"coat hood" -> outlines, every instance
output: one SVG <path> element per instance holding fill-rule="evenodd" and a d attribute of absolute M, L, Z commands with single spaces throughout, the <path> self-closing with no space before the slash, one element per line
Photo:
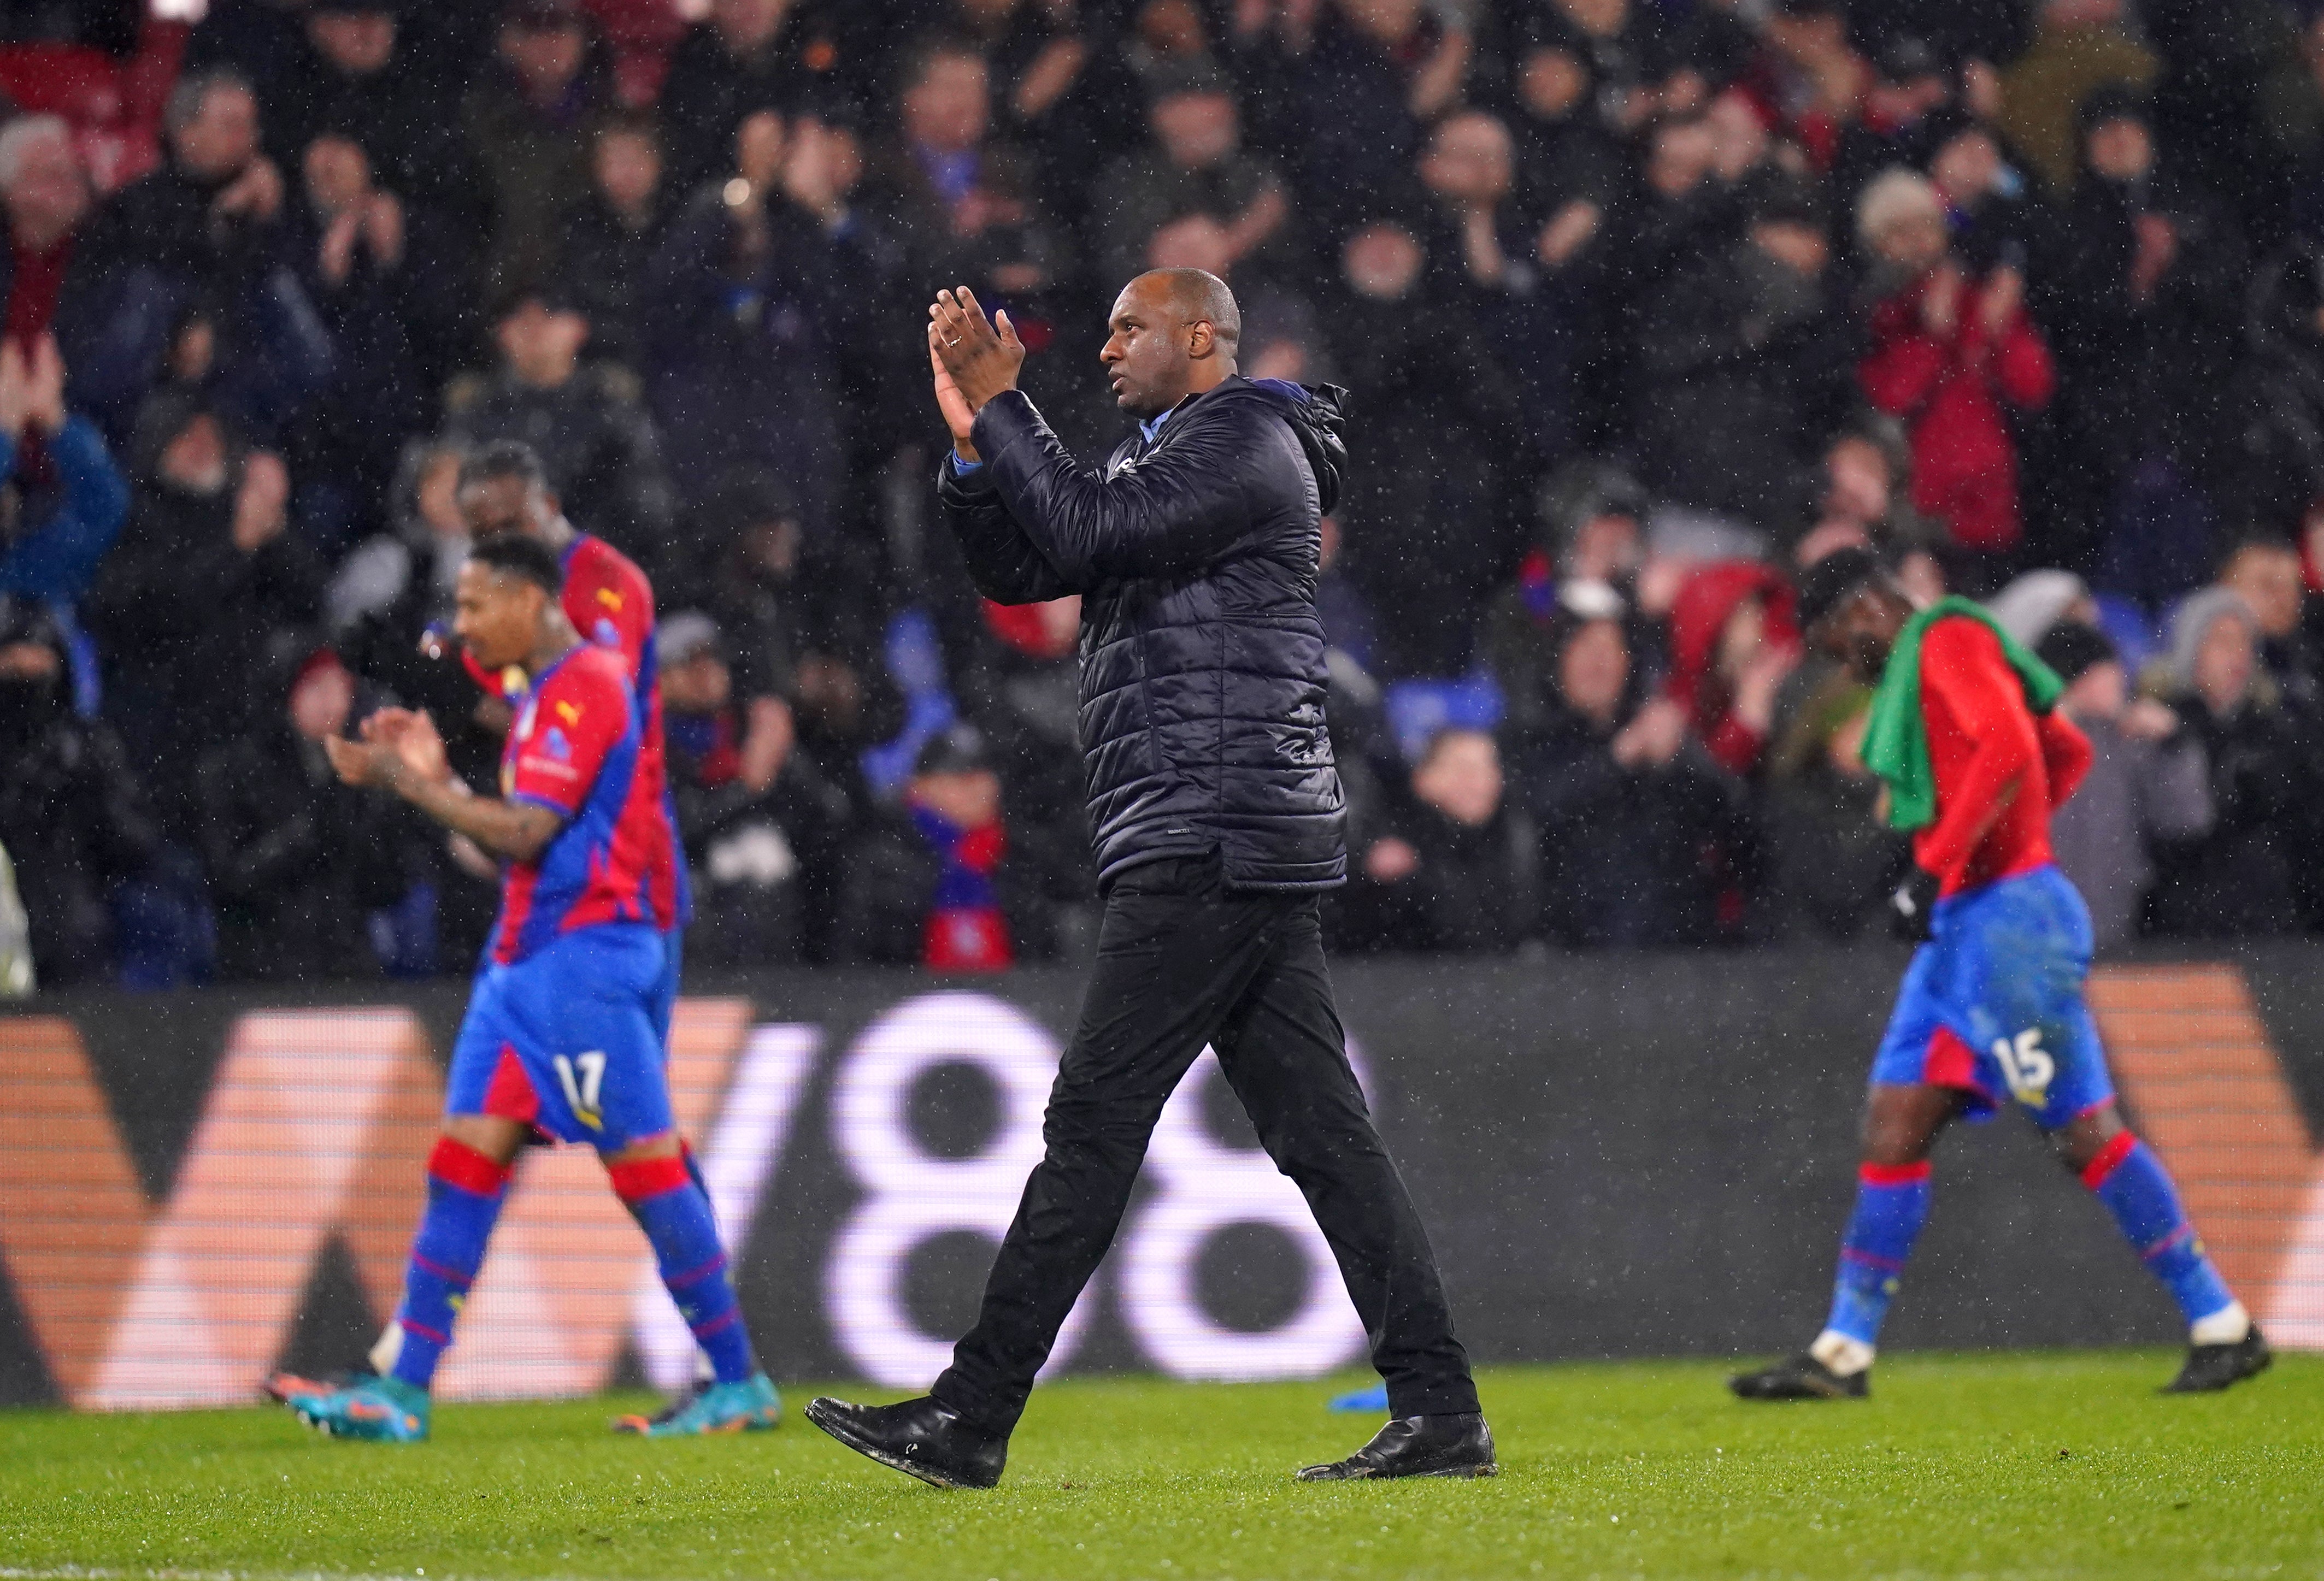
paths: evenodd
<path fill-rule="evenodd" d="M 1347 458 L 1344 438 L 1346 390 L 1330 383 L 1309 388 L 1287 380 L 1265 379 L 1247 381 L 1250 386 L 1277 407 L 1300 441 L 1315 477 L 1322 511 L 1331 512 L 1340 495 Z"/>
<path fill-rule="evenodd" d="M 1679 700 L 1699 707 L 1698 698 L 1713 677 L 1720 638 L 1730 614 L 1748 598 L 1758 598 L 1766 608 L 1767 639 L 1783 646 L 1795 646 L 1800 640 L 1794 614 L 1794 596 L 1789 584 L 1775 571 L 1757 562 L 1733 561 L 1707 564 L 1689 574 L 1674 602 L 1669 618 L 1672 656 L 1669 692 Z"/>

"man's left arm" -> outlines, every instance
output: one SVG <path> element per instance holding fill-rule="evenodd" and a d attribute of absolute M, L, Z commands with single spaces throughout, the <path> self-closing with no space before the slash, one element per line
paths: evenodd
<path fill-rule="evenodd" d="M 487 798 L 475 795 L 442 760 L 442 747 L 425 714 L 410 715 L 401 710 L 385 710 L 365 722 L 364 740 L 328 736 L 323 743 L 333 768 L 346 784 L 390 791 L 450 832 L 466 837 L 493 855 L 521 862 L 535 859 L 562 829 L 566 817 L 540 801 Z M 424 725 L 425 740 L 408 744 L 402 734 L 414 716 Z"/>
<path fill-rule="evenodd" d="M 1065 583 L 1084 588 L 1102 581 L 1176 574 L 1206 565 L 1250 529 L 1254 515 L 1242 482 L 1253 465 L 1253 434 L 1233 408 L 1205 409 L 1201 403 L 1175 419 L 1162 446 L 1109 479 L 1078 464 L 1025 395 L 1012 389 L 993 397 L 977 413 L 974 439 L 1000 493 L 1025 536 Z"/>

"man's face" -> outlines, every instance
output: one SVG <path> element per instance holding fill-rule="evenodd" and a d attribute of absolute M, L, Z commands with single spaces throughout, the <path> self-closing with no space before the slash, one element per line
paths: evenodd
<path fill-rule="evenodd" d="M 1436 194 L 1461 202 L 1496 202 L 1508 195 L 1513 183 L 1514 161 L 1510 137 L 1496 119 L 1480 114 L 1453 115 L 1441 125 L 1420 165 L 1424 183 Z"/>
<path fill-rule="evenodd" d="M 34 139 L 21 152 L 14 179 L 0 196 L 18 230 L 37 233 L 61 233 L 69 230 L 85 216 L 92 201 L 88 179 L 66 134 L 60 133 Z"/>
<path fill-rule="evenodd" d="M 1415 285 L 1426 258 L 1414 235 L 1397 225 L 1382 223 L 1368 226 L 1349 239 L 1342 253 L 1343 273 L 1350 286 L 1360 295 L 1379 301 L 1395 301 L 1406 296 Z"/>
<path fill-rule="evenodd" d="M 524 382 L 539 389 L 557 389 L 571 377 L 589 335 L 589 322 L 583 315 L 562 309 L 553 309 L 535 298 L 523 302 L 499 325 L 496 338 L 512 371 Z"/>
<path fill-rule="evenodd" d="M 463 565 L 456 586 L 455 635 L 480 666 L 490 672 L 526 662 L 533 651 L 548 595 L 538 584 L 472 559 Z"/>
<path fill-rule="evenodd" d="M 344 75 L 368 77 L 387 67 L 392 56 L 396 39 L 396 23 L 392 13 L 325 9 L 309 13 L 307 27 L 309 37 L 315 50 Z"/>
<path fill-rule="evenodd" d="M 205 94 L 197 115 L 171 134 L 177 162 L 185 172 L 199 180 L 223 180 L 242 171 L 258 151 L 258 113 L 255 100 L 245 88 L 222 84 Z"/>
<path fill-rule="evenodd" d="M 2093 665 L 2070 684 L 2060 701 L 2060 705 L 2071 718 L 2115 720 L 2125 712 L 2129 696 L 2126 673 L 2119 662 L 2110 660 Z"/>
<path fill-rule="evenodd" d="M 988 69 L 981 58 L 971 55 L 942 55 L 934 60 L 902 99 L 902 111 L 907 137 L 912 142 L 941 152 L 951 152 L 972 149 L 982 141 L 988 129 L 990 113 Z"/>
<path fill-rule="evenodd" d="M 1883 228 L 1874 239 L 1875 251 L 1884 259 L 1904 271 L 1916 276 L 1935 267 L 1948 251 L 1950 242 L 1942 214 L 1932 208 L 1903 215 Z"/>
<path fill-rule="evenodd" d="M 471 538 L 480 539 L 506 532 L 530 532 L 538 537 L 551 513 L 547 495 L 518 477 L 503 476 L 483 479 L 459 491 L 458 504 Z"/>
<path fill-rule="evenodd" d="M 562 91 L 580 71 L 586 50 L 586 35 L 576 22 L 549 21 L 544 23 L 529 22 L 512 23 L 502 28 L 498 42 L 499 52 L 535 98 L 545 98 Z"/>
<path fill-rule="evenodd" d="M 990 769 L 977 768 L 918 775 L 910 782 L 906 794 L 910 804 L 929 810 L 962 830 L 980 829 L 1000 822 L 1001 812 L 1001 785 L 996 773 Z"/>
<path fill-rule="evenodd" d="M 1604 723 L 1611 723 L 1628 683 L 1629 657 L 1625 632 L 1618 621 L 1595 620 L 1576 631 L 1559 656 L 1559 690 L 1569 706 L 1583 715 Z"/>
<path fill-rule="evenodd" d="M 2228 615 L 2215 619 L 2205 632 L 2195 655 L 2193 677 L 2197 690 L 2213 714 L 2223 716 L 2234 713 L 2246 701 L 2257 668 L 2255 633 L 2242 616 Z"/>
<path fill-rule="evenodd" d="M 1119 408 L 1142 421 L 1169 409 L 1188 393 L 1191 363 L 1190 326 L 1161 286 L 1142 278 L 1123 289 L 1109 320 L 1109 336 L 1101 354 Z"/>
<path fill-rule="evenodd" d="M 712 23 L 732 50 L 740 54 L 756 51 L 779 30 L 788 8 L 788 0 L 714 0 L 710 8 Z"/>
<path fill-rule="evenodd" d="M 1580 60 L 1569 51 L 1543 47 L 1526 57 L 1519 82 L 1519 93 L 1527 110 L 1543 120 L 1562 119 L 1579 104 L 1589 86 L 1589 78 Z"/>
<path fill-rule="evenodd" d="M 2247 544 L 2236 552 L 2220 581 L 2241 594 L 2256 614 L 2262 632 L 2272 639 L 2288 636 L 2299 626 L 2304 595 L 2299 555 L 2288 547 Z"/>
<path fill-rule="evenodd" d="M 688 657 L 683 663 L 665 667 L 660 676 L 666 703 L 672 712 L 697 715 L 713 714 L 725 706 L 731 696 L 731 672 L 724 662 L 706 648 Z"/>
<path fill-rule="evenodd" d="M 2152 167 L 2153 153 L 2151 137 L 2144 124 L 2134 118 L 2123 116 L 2104 122 L 2089 132 L 2087 144 L 2089 161 L 2095 173 L 2110 181 L 2127 182 L 2144 177 Z"/>
<path fill-rule="evenodd" d="M 1173 94 L 1156 102 L 1151 112 L 1151 124 L 1157 140 L 1173 163 L 1184 169 L 1195 170 L 1209 168 L 1231 153 L 1236 146 L 1239 130 L 1234 103 L 1226 94 L 1209 91 L 1191 91 Z"/>
<path fill-rule="evenodd" d="M 611 131 L 600 136 L 594 150 L 593 174 L 595 186 L 608 203 L 619 212 L 641 210 L 652 198 L 663 174 L 661 156 L 652 140 L 635 131 Z"/>
<path fill-rule="evenodd" d="M 1998 179 L 2002 164 L 1999 150 L 1991 133 L 1979 127 L 1971 127 L 1946 142 L 1932 159 L 1929 170 L 1930 179 L 1948 200 L 1960 207 L 1968 207 L 1993 188 Z"/>
<path fill-rule="evenodd" d="M 1879 683 L 1902 620 L 1890 601 L 1870 587 L 1859 591 L 1814 626 L 1807 635 L 1809 643 L 1818 651 L 1847 666 L 1853 680 L 1868 686 Z"/>

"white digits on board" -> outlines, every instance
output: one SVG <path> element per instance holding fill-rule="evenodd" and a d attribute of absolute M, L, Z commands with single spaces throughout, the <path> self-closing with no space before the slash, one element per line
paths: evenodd
<path fill-rule="evenodd" d="M 2013 1039 L 1997 1039 L 1991 1047 L 2015 1098 L 2025 1107 L 2040 1108 L 2047 1102 L 2047 1090 L 2055 1074 L 2055 1061 L 2042 1046 L 2039 1028 L 2027 1028 Z"/>
<path fill-rule="evenodd" d="M 1121 1304 L 1126 1320 L 1149 1358 L 1165 1373 L 1179 1378 L 1250 1381 L 1319 1375 L 1363 1353 L 1365 1337 L 1332 1255 L 1301 1193 L 1262 1151 L 1230 1149 L 1211 1135 L 1204 1122 L 1204 1089 L 1223 1078 L 1213 1054 L 1205 1049 L 1167 1106 L 1148 1153 L 1148 1177 L 1157 1189 L 1130 1227 L 1122 1251 Z M 1217 1231 L 1235 1224 L 1260 1224 L 1281 1231 L 1305 1262 L 1306 1280 L 1297 1308 L 1283 1325 L 1251 1333 L 1223 1326 L 1203 1309 L 1196 1286 L 1202 1245 Z"/>
<path fill-rule="evenodd" d="M 929 1336 L 915 1325 L 903 1300 L 903 1280 L 913 1249 L 941 1234 L 970 1231 L 998 1241 L 1011 1221 L 1028 1173 L 1042 1155 L 1041 1119 L 1060 1053 L 1049 1034 L 1013 1007 L 983 995 L 949 991 L 926 996 L 899 1006 L 866 1029 L 841 1062 L 832 1089 L 830 1125 L 838 1150 L 867 1193 L 835 1240 L 826 1272 L 825 1310 L 835 1337 L 866 1377 L 892 1388 L 925 1388 L 949 1362 L 954 1336 Z M 912 1132 L 907 1109 L 913 1084 L 926 1071 L 955 1062 L 983 1071 L 999 1091 L 1000 1123 L 986 1149 L 971 1158 L 947 1158 L 929 1154 Z M 1068 1319 L 1050 1356 L 1052 1368 L 1067 1361 L 1078 1343 L 1089 1304 L 1085 1296 Z"/>

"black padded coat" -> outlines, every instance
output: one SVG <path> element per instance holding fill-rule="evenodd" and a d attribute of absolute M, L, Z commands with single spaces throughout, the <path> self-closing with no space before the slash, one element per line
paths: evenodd
<path fill-rule="evenodd" d="M 1179 404 L 1151 442 L 1133 435 L 1096 471 L 1077 464 L 1021 391 L 1004 392 L 978 412 L 973 439 L 984 464 L 961 474 L 948 455 L 940 464 L 939 493 L 978 590 L 1000 603 L 1027 603 L 1081 593 L 1079 728 L 1088 807 L 1102 884 L 1146 861 L 1216 851 L 1232 887 L 1291 890 L 1328 888 L 1344 881 L 1343 797 L 1325 720 L 1325 639 L 1314 605 L 1322 517 L 1337 498 L 1344 459 L 1339 390 L 1236 377 Z"/>

